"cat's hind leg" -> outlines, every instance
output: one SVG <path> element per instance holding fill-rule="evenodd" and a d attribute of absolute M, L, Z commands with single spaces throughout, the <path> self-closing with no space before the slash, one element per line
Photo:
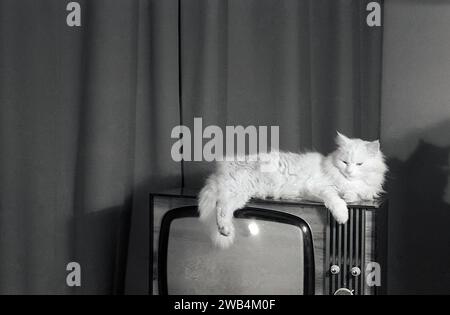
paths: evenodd
<path fill-rule="evenodd" d="M 232 220 L 233 212 L 232 207 L 231 207 L 225 203 L 227 202 L 223 203 L 218 203 L 216 210 L 217 211 L 217 215 L 216 219 L 218 230 L 222 235 L 226 236 L 230 236 L 233 232 L 233 227 Z"/>
<path fill-rule="evenodd" d="M 233 223 L 233 215 L 234 211 L 238 209 L 243 208 L 250 198 L 250 196 L 246 194 L 240 193 L 234 194 L 228 194 L 222 198 L 223 197 L 219 197 L 216 207 L 217 215 L 216 214 L 217 226 L 217 233 L 214 238 L 214 241 L 216 245 L 222 248 L 228 247 L 233 243 L 235 236 L 235 231 Z"/>

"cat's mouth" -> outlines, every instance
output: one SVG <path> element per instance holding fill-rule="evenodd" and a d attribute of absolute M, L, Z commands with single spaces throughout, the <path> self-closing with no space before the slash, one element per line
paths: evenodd
<path fill-rule="evenodd" d="M 341 171 L 341 173 L 346 179 L 351 180 L 355 179 L 355 175 L 349 174 Z"/>

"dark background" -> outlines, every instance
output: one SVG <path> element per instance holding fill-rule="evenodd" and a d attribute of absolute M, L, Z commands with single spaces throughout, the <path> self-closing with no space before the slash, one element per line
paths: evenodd
<path fill-rule="evenodd" d="M 384 26 L 381 134 L 382 147 L 389 158 L 390 170 L 390 183 L 388 187 L 390 200 L 389 231 L 389 278 L 390 292 L 400 294 L 450 294 L 450 272 L 448 267 L 450 260 L 450 191 L 450 82 L 449 78 L 450 68 L 450 1 L 387 0 L 385 4 L 385 22 Z"/>

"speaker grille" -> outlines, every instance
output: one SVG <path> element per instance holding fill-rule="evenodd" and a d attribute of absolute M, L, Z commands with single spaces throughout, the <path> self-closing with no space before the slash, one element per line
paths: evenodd
<path fill-rule="evenodd" d="M 351 290 L 354 295 L 364 295 L 365 247 L 365 230 L 366 214 L 365 209 L 359 208 L 349 208 L 349 219 L 347 223 L 343 225 L 336 222 L 331 215 L 329 220 L 328 247 L 329 257 L 328 276 L 327 285 L 329 294 L 333 294 L 340 288 L 347 288 Z M 351 275 L 351 269 L 356 266 L 361 270 L 361 274 L 357 276 Z M 337 274 L 331 274 L 330 270 L 333 265 L 339 266 L 340 270 Z"/>

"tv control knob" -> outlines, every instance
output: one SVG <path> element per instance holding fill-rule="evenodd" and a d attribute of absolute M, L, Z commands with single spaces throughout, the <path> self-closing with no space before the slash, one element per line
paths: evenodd
<path fill-rule="evenodd" d="M 330 269 L 330 273 L 334 275 L 338 274 L 340 271 L 340 267 L 337 265 L 332 265 Z"/>
<path fill-rule="evenodd" d="M 356 277 L 360 275 L 361 273 L 361 271 L 359 267 L 353 267 L 352 266 L 351 271 L 352 276 Z"/>
<path fill-rule="evenodd" d="M 340 288 L 334 292 L 334 295 L 354 295 L 353 290 L 347 289 L 349 288 Z"/>

